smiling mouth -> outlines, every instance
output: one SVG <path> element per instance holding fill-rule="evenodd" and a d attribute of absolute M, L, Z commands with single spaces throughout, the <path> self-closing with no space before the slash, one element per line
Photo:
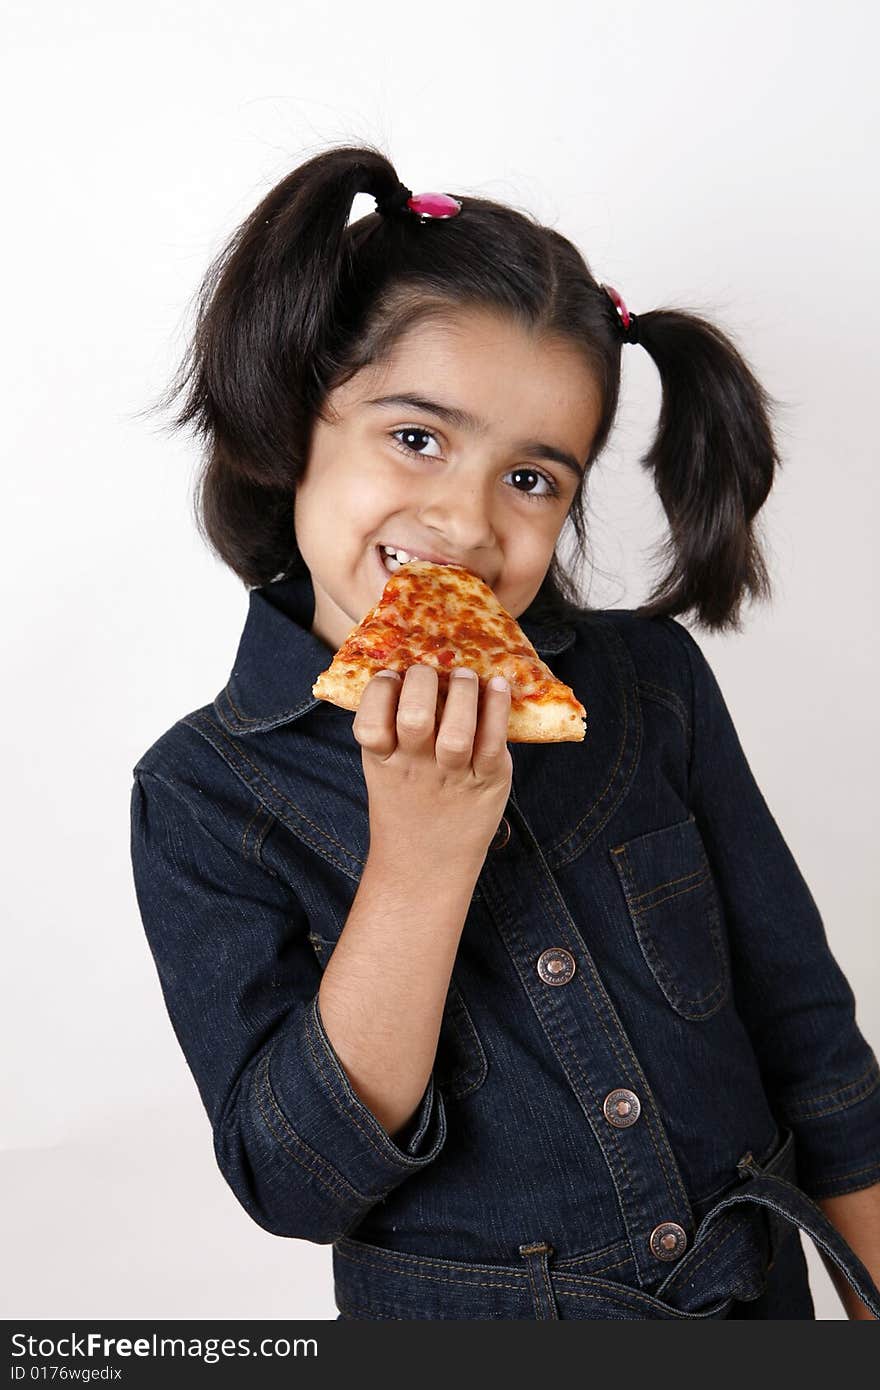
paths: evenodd
<path fill-rule="evenodd" d="M 379 572 L 383 577 L 383 582 L 387 583 L 387 579 L 401 570 L 401 564 L 394 558 L 387 555 L 383 548 L 384 542 L 373 547 Z M 414 559 L 420 559 L 424 562 L 459 569 L 481 581 L 495 593 L 497 578 L 491 581 L 475 570 L 471 570 L 460 562 L 431 560 L 426 557 L 415 556 Z"/>
<path fill-rule="evenodd" d="M 387 574 L 395 574 L 401 567 L 401 563 L 395 556 L 387 554 L 384 548 L 384 542 L 374 547 L 381 566 Z M 429 563 L 445 565 L 455 563 L 435 560 L 428 560 Z M 413 555 L 406 563 L 427 558 Z"/>

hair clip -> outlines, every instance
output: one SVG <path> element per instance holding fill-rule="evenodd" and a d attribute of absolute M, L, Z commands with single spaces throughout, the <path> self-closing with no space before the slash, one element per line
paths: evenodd
<path fill-rule="evenodd" d="M 607 284 L 599 285 L 614 306 L 616 314 L 616 320 L 624 342 L 635 344 L 639 342 L 638 320 L 637 316 L 629 311 L 622 297 L 615 288 Z"/>
<path fill-rule="evenodd" d="M 412 191 L 400 182 L 396 190 L 385 197 L 376 200 L 376 211 L 385 217 L 398 212 L 414 214 L 421 222 L 451 218 L 459 214 L 462 208 L 461 201 L 444 193 L 430 192 L 413 195 Z"/>

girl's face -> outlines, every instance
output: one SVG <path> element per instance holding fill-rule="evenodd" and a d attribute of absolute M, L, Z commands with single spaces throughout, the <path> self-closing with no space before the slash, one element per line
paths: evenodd
<path fill-rule="evenodd" d="M 334 422 L 315 421 L 305 474 L 297 489 L 294 513 L 295 537 L 314 584 L 315 606 L 312 632 L 334 652 L 380 598 L 390 572 L 383 567 L 383 544 L 420 556 L 461 563 L 483 579 L 514 618 L 529 606 L 545 576 L 599 422 L 601 405 L 595 380 L 578 352 L 560 340 L 538 339 L 489 312 L 458 313 L 452 319 L 419 325 L 399 340 L 390 361 L 368 367 L 328 396 L 326 412 Z"/>

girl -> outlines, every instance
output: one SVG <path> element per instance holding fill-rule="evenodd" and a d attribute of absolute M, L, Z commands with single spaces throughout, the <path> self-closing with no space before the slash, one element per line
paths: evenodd
<path fill-rule="evenodd" d="M 194 422 L 208 443 L 198 518 L 209 543 L 250 589 L 248 615 L 229 682 L 214 701 L 178 720 L 136 763 L 132 796 L 132 862 L 140 910 L 172 1022 L 212 1124 L 217 1164 L 245 1211 L 268 1232 L 331 1245 L 340 1318 L 813 1318 L 799 1229 L 816 1241 L 852 1316 L 878 1316 L 880 1173 L 880 1070 L 855 1020 L 853 993 L 831 953 L 815 903 L 753 779 L 714 675 L 679 614 L 713 631 L 739 627 L 742 600 L 770 595 L 754 525 L 778 464 L 765 393 L 728 337 L 700 317 L 666 308 L 635 317 L 565 238 L 511 209 L 483 199 L 411 194 L 379 150 L 340 147 L 307 161 L 267 195 L 208 272 L 192 347 L 169 398 L 189 387 L 176 426 Z M 463 659 L 437 721 L 438 670 L 428 661 L 372 679 L 354 717 L 310 693 L 343 638 L 377 602 L 402 553 L 464 565 L 483 579 L 589 711 L 584 743 L 506 746 L 510 691 L 480 684 Z M 669 521 L 668 569 L 647 603 L 635 611 L 585 608 L 556 553 L 566 523 L 585 553 L 584 486 L 616 417 L 622 343 L 641 343 L 659 368 L 664 393 L 657 437 L 646 458 Z M 377 211 L 346 225 L 355 193 L 374 195 Z"/>

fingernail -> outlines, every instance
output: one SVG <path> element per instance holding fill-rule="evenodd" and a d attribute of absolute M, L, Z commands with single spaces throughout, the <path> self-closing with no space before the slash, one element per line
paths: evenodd
<path fill-rule="evenodd" d="M 489 685 L 492 689 L 501 691 L 509 689 L 509 682 L 502 676 L 494 676 L 489 680 Z"/>
<path fill-rule="evenodd" d="M 401 679 L 398 672 L 390 669 L 384 669 L 377 673 L 376 673 L 378 677 L 389 677 L 397 679 Z"/>
<path fill-rule="evenodd" d="M 454 677 L 463 677 L 476 678 L 476 673 L 469 668 L 456 668 L 450 673 Z"/>

